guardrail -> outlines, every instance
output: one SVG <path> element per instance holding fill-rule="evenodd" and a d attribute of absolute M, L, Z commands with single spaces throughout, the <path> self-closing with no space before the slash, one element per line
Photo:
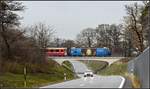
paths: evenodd
<path fill-rule="evenodd" d="M 129 62 L 128 65 L 128 71 L 130 74 L 134 74 L 139 77 L 141 85 L 141 88 L 149 88 L 149 64 L 150 66 L 149 59 L 149 49 L 150 51 L 149 47 L 145 50 L 144 51 L 144 52 L 134 59 Z"/>

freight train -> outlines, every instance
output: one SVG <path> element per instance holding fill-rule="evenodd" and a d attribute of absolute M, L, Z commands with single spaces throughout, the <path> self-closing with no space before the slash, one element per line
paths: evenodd
<path fill-rule="evenodd" d="M 46 48 L 46 55 L 49 56 L 58 56 L 63 57 L 67 56 L 80 57 L 88 56 L 88 57 L 92 56 L 99 57 L 106 57 L 111 56 L 111 50 L 110 52 L 109 48 L 104 48 L 106 47 L 102 48 L 78 48 L 72 47 L 74 48 Z"/>

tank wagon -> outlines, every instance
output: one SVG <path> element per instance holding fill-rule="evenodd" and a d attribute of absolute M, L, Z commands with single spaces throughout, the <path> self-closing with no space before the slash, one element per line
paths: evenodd
<path fill-rule="evenodd" d="M 78 48 L 72 47 L 74 48 L 47 48 L 46 54 L 49 56 L 69 56 L 78 57 L 82 57 L 86 56 L 90 57 L 94 56 L 93 57 L 97 56 L 95 57 L 104 57 L 111 56 L 111 51 L 107 48 Z"/>
<path fill-rule="evenodd" d="M 82 48 L 71 48 L 70 52 L 71 56 L 82 56 Z"/>
<path fill-rule="evenodd" d="M 96 48 L 96 56 L 101 57 L 111 56 L 111 53 L 109 49 L 103 48 Z"/>

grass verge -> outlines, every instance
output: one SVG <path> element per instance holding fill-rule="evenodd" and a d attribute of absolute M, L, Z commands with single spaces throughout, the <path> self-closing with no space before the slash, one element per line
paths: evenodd
<path fill-rule="evenodd" d="M 94 71 L 95 74 L 105 68 L 108 64 L 108 63 L 103 61 L 99 61 L 93 60 L 95 61 L 91 60 L 86 61 L 88 60 L 79 60 L 82 62 L 86 64 L 89 68 L 90 69 L 93 71 Z"/>
<path fill-rule="evenodd" d="M 24 84 L 25 80 L 23 73 L 21 71 L 19 73 L 18 71 L 11 73 L 13 72 L 6 72 L 2 74 L 0 74 L 0 87 L 8 87 L 15 88 L 19 87 L 38 87 L 51 84 L 61 82 L 65 81 L 64 80 L 64 73 L 66 73 L 67 80 L 69 80 L 74 79 L 74 75 L 73 72 L 72 72 L 65 67 L 58 64 L 51 60 L 48 62 L 52 62 L 55 63 L 53 66 L 49 65 L 49 64 L 41 66 L 41 65 L 39 66 L 35 65 L 31 65 L 32 69 L 28 69 L 29 67 L 27 68 L 26 85 Z M 22 68 L 23 67 L 20 67 L 18 67 L 23 65 L 17 64 L 17 71 L 18 69 L 21 70 L 22 70 Z M 68 66 L 68 68 L 72 66 L 68 63 L 66 63 L 64 64 Z M 35 72 L 31 72 L 33 68 L 37 70 Z M 16 70 L 15 67 L 14 70 Z"/>
<path fill-rule="evenodd" d="M 50 83 L 49 84 L 57 82 L 63 81 L 63 78 L 56 76 L 48 74 L 41 73 L 33 74 L 28 74 L 27 77 L 26 86 L 24 84 L 25 81 L 24 76 L 23 74 L 16 74 L 10 73 L 6 73 L 1 76 L 0 77 L 1 87 L 14 87 L 12 88 L 20 87 L 36 87 L 46 84 Z"/>
<path fill-rule="evenodd" d="M 137 75 L 136 77 L 136 75 L 127 73 L 126 76 L 127 78 L 131 80 L 132 86 L 132 88 L 141 88 L 141 84 L 139 79 Z"/>
<path fill-rule="evenodd" d="M 114 63 L 109 66 L 108 67 L 108 63 L 103 61 L 91 60 L 90 61 L 84 60 L 85 61 L 80 61 L 84 63 L 92 70 L 97 74 L 105 76 L 110 75 L 120 75 L 125 76 L 125 74 L 127 71 L 127 61 L 121 60 L 123 61 L 119 61 Z"/>
<path fill-rule="evenodd" d="M 117 62 L 113 64 L 109 66 L 108 66 L 103 70 L 99 71 L 98 74 L 103 75 L 120 75 L 125 76 L 125 74 L 127 71 L 127 63 L 126 63 Z"/>

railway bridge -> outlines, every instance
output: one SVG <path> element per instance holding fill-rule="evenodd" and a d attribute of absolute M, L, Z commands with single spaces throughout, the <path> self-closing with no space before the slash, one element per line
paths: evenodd
<path fill-rule="evenodd" d="M 51 59 L 55 61 L 61 65 L 63 62 L 67 60 L 67 61 L 76 60 L 91 60 L 104 61 L 109 63 L 109 66 L 113 63 L 120 60 L 124 58 L 125 57 L 48 57 L 48 59 Z"/>

